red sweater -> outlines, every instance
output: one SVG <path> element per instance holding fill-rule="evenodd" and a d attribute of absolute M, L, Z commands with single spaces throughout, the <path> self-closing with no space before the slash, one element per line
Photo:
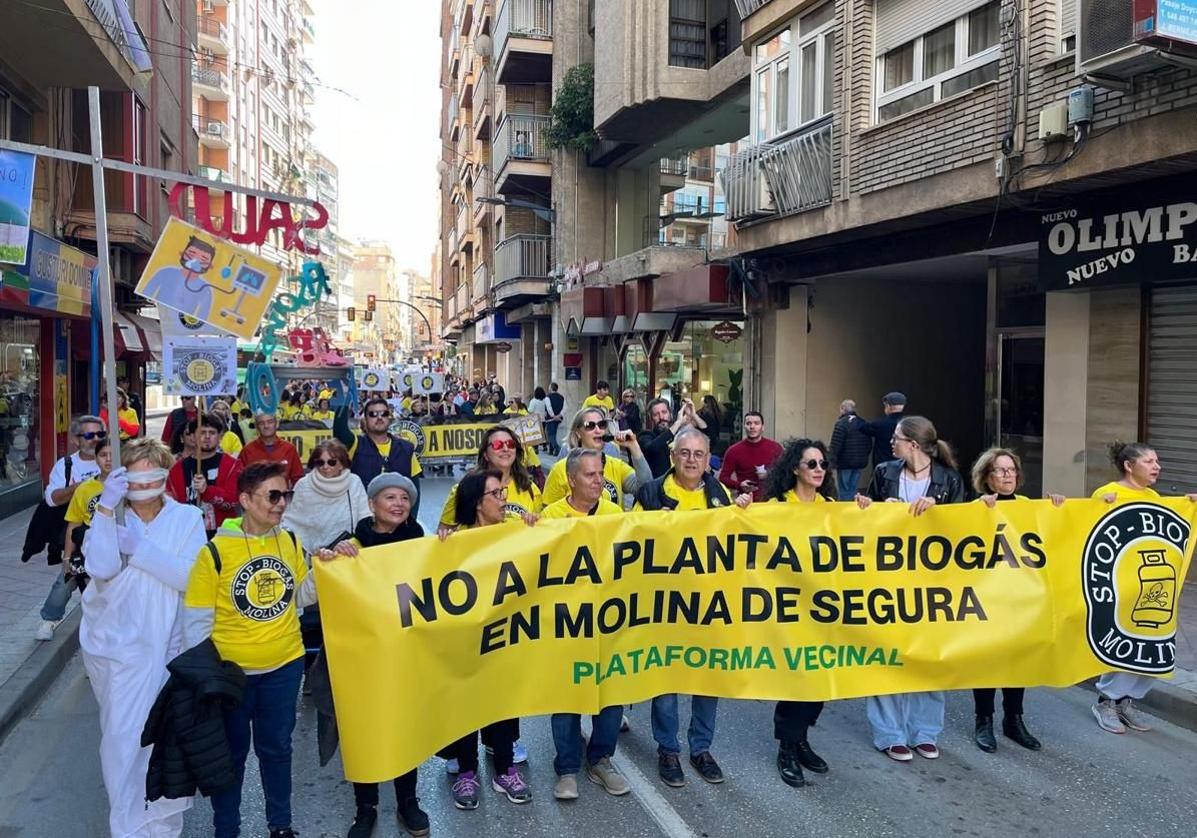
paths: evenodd
<path fill-rule="evenodd" d="M 763 500 L 764 479 L 757 476 L 756 467 L 761 466 L 769 469 L 782 454 L 784 449 L 776 441 L 762 437 L 758 442 L 751 442 L 746 439 L 739 441 L 728 448 L 724 456 L 719 474 L 720 482 L 738 492 L 742 481 L 753 481 L 758 486 L 753 494 L 756 501 Z"/>
<path fill-rule="evenodd" d="M 273 445 L 268 448 L 259 437 L 244 446 L 239 456 L 243 467 L 259 461 L 281 462 L 287 465 L 288 478 L 292 487 L 304 474 L 304 466 L 296 449 L 293 444 L 276 436 Z"/>
<path fill-rule="evenodd" d="M 182 504 L 198 504 L 204 515 L 206 530 L 210 533 L 216 531 L 224 521 L 239 514 L 239 494 L 236 487 L 242 464 L 235 458 L 222 454 L 215 454 L 205 460 L 205 476 L 208 480 L 208 487 L 199 499 L 189 497 L 191 481 L 195 474 L 196 464 L 194 458 L 184 458 L 176 462 L 168 474 L 167 489 L 172 498 Z M 219 456 L 219 465 L 214 476 L 212 464 Z"/>

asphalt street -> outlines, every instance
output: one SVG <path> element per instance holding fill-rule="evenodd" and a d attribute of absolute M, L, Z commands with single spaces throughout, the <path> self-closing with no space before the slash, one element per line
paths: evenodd
<path fill-rule="evenodd" d="M 1089 710 L 1092 695 L 1082 688 L 1029 690 L 1027 724 L 1046 743 L 1043 752 L 1031 753 L 1001 739 L 998 753 L 986 756 L 971 743 L 972 703 L 969 693 L 951 693 L 940 760 L 896 764 L 872 749 L 862 700 L 829 704 L 811 741 L 833 768 L 804 789 L 787 788 L 775 774 L 771 702 L 722 701 L 713 751 L 728 777 L 724 785 L 709 786 L 688 769 L 686 788 L 668 789 L 658 779 L 647 703 L 630 709 L 631 732 L 622 735 L 616 761 L 628 777 L 634 793 L 618 800 L 582 779 L 580 800 L 563 804 L 553 800 L 552 742 L 547 718 L 524 719 L 522 737 L 530 752 L 529 775 L 535 800 L 519 807 L 486 788 L 478 811 L 460 812 L 453 807 L 442 762 L 433 757 L 420 770 L 419 793 L 437 836 L 595 836 L 693 838 L 713 836 L 840 836 L 933 835 L 1172 836 L 1197 834 L 1197 795 L 1192 784 L 1192 759 L 1197 750 L 1197 734 L 1159 720 L 1154 731 L 1117 736 L 1099 731 Z M 34 712 L 0 746 L 0 838 L 106 835 L 106 800 L 99 769 L 97 713 L 91 690 L 78 658 L 68 666 Z M 321 769 L 316 759 L 315 712 L 304 698 L 294 742 L 294 827 L 302 837 L 345 835 L 353 815 L 352 793 L 336 760 Z M 244 836 L 266 836 L 262 796 L 251 755 L 243 801 Z M 451 481 L 435 477 L 425 481 L 421 519 L 430 530 Z M 188 814 L 185 836 L 209 836 L 211 808 L 201 799 Z M 402 835 L 394 819 L 394 797 L 384 788 L 377 836 Z"/>

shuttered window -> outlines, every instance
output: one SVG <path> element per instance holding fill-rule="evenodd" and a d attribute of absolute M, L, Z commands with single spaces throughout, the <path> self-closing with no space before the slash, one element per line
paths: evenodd
<path fill-rule="evenodd" d="M 1079 0 L 1058 0 L 1060 6 L 1059 15 L 1059 40 L 1061 53 L 1068 52 L 1075 48 L 1076 40 L 1076 17 Z"/>
<path fill-rule="evenodd" d="M 1157 452 L 1163 467 L 1156 489 L 1162 494 L 1171 495 L 1197 491 L 1197 362 L 1197 284 L 1191 285 L 1155 287 L 1151 293 L 1148 330 L 1147 441 Z"/>
<path fill-rule="evenodd" d="M 986 5 L 989 0 L 877 0 L 876 15 L 876 53 L 880 55 L 913 39 L 960 17 L 978 7 Z"/>

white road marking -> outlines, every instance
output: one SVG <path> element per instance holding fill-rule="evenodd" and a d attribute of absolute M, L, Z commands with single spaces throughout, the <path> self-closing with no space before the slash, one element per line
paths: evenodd
<path fill-rule="evenodd" d="M 697 834 L 656 788 L 652 780 L 648 779 L 631 761 L 612 756 L 611 761 L 613 765 L 626 779 L 633 795 L 668 838 L 698 838 Z"/>

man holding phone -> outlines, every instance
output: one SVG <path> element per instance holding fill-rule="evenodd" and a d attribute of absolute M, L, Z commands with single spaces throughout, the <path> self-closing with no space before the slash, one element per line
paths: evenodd
<path fill-rule="evenodd" d="M 751 493 L 754 501 L 758 502 L 764 499 L 764 483 L 768 470 L 784 451 L 777 442 L 764 436 L 764 421 L 761 412 L 751 411 L 745 414 L 743 423 L 744 439 L 730 446 L 725 453 L 719 475 L 720 482 L 732 489 L 734 494 Z"/>

